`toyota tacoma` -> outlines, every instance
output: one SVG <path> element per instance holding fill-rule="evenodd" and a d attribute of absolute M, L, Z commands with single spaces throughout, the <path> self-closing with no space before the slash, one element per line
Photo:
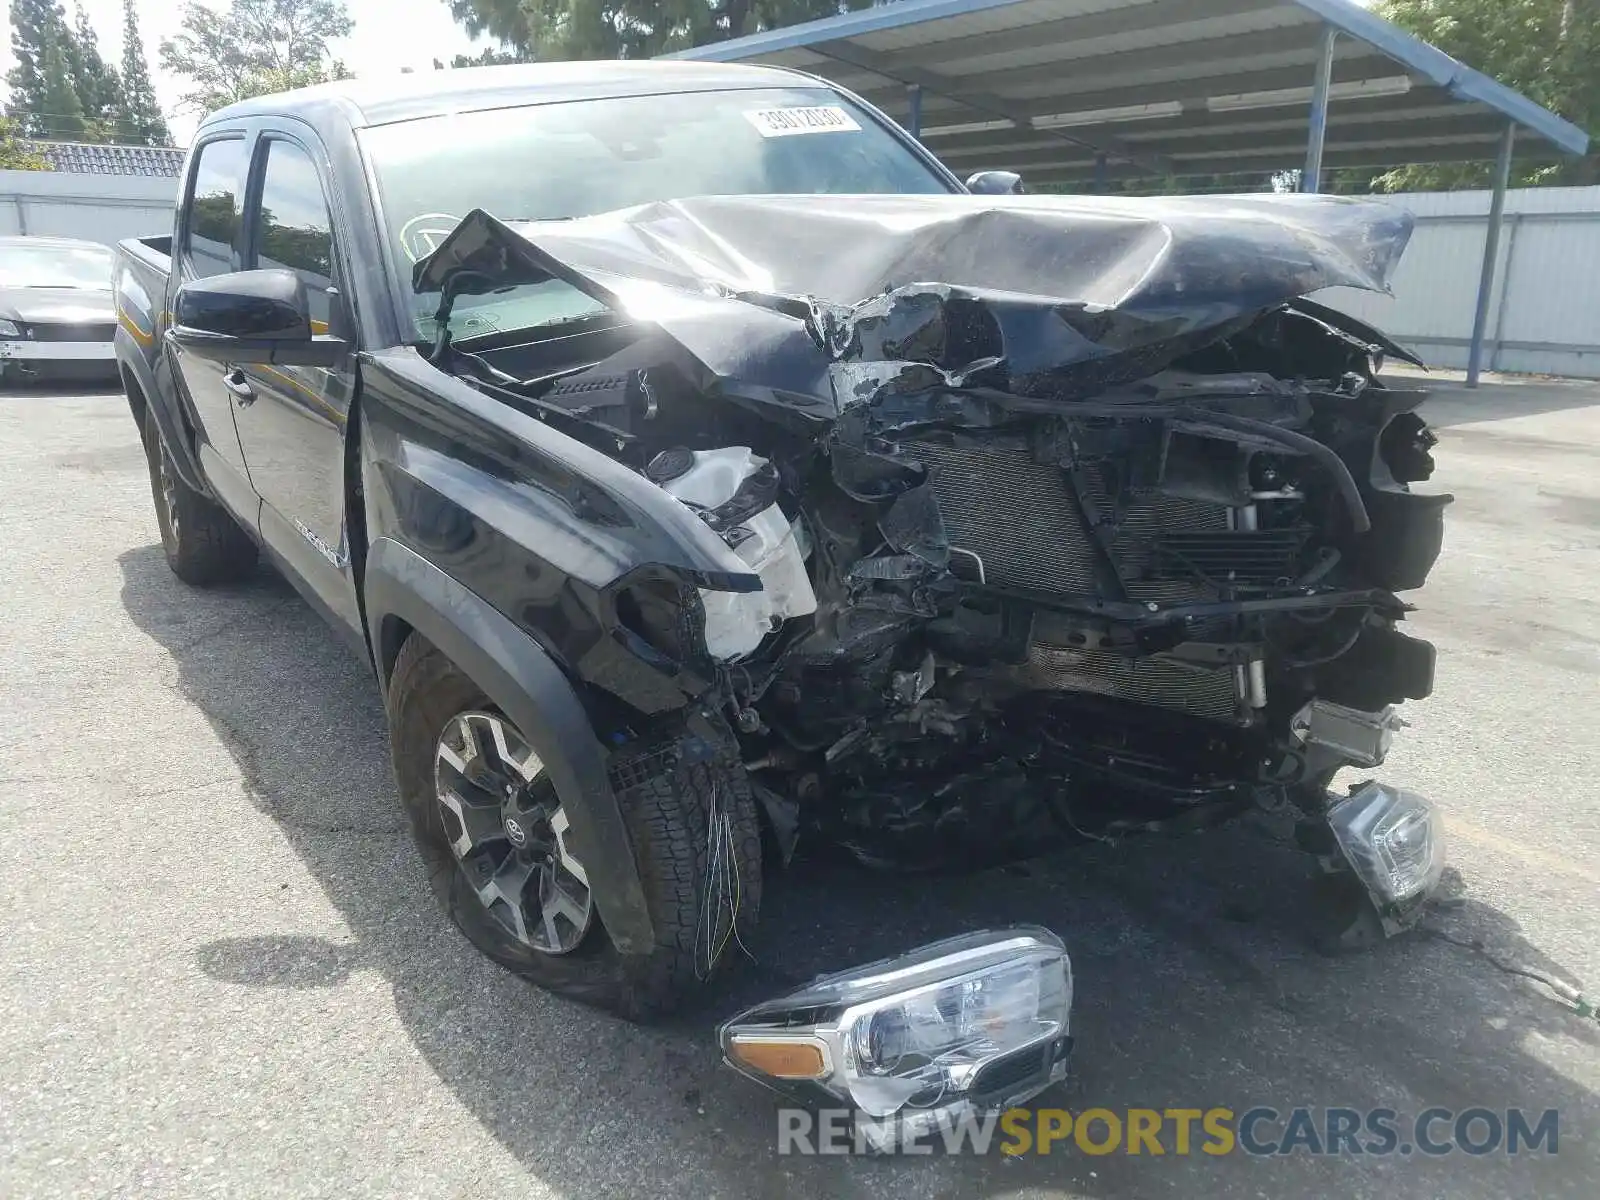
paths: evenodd
<path fill-rule="evenodd" d="M 1147 199 L 1022 195 L 1000 171 L 963 183 L 879 111 L 822 80 L 789 71 L 695 63 L 588 63 L 457 71 L 318 87 L 225 107 L 198 129 L 171 235 L 122 243 L 116 270 L 117 360 L 146 448 L 163 549 L 177 577 L 198 587 L 240 578 L 270 559 L 371 666 L 387 710 L 399 793 L 443 905 L 482 951 L 544 986 L 639 1019 L 682 1003 L 749 939 L 768 872 L 806 838 L 900 871 L 995 861 L 1083 834 L 1206 827 L 1260 805 L 1298 807 L 1318 861 L 1365 895 L 1385 928 L 1402 927 L 1438 879 L 1443 849 L 1430 805 L 1370 780 L 1344 796 L 1328 790 L 1338 770 L 1381 765 L 1403 702 L 1430 694 L 1435 651 L 1399 628 L 1440 549 L 1445 497 L 1412 491 L 1433 469 L 1418 395 L 1384 386 L 1378 367 L 1403 348 L 1307 296 L 1333 286 L 1383 290 L 1411 232 L 1407 215 L 1374 202 L 1301 195 Z M 949 980 L 949 970 L 1035 971 L 1019 1045 L 1057 1071 L 1066 1022 L 1039 1015 L 1071 994 L 1058 941 L 1034 931 L 925 954 L 858 989 L 829 982 L 804 1011 L 894 994 L 893 979 Z M 768 1021 L 782 1036 L 727 1033 L 730 1056 L 766 1074 L 817 1079 L 888 1056 L 885 1073 L 954 1009 L 896 1009 L 849 1044 L 814 1038 L 796 1051 L 791 1015 Z"/>

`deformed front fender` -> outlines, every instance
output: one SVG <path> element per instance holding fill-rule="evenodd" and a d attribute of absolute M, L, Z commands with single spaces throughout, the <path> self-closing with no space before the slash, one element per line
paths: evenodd
<path fill-rule="evenodd" d="M 399 621 L 421 634 L 473 680 L 514 723 L 546 766 L 567 817 L 608 933 L 621 954 L 645 954 L 655 946 L 654 931 L 631 842 L 619 803 L 609 783 L 606 752 L 596 737 L 580 699 L 556 662 L 530 637 L 495 608 L 411 550 L 390 538 L 377 538 L 368 550 L 364 584 L 368 621 L 381 679 L 394 648 L 386 642 Z"/>

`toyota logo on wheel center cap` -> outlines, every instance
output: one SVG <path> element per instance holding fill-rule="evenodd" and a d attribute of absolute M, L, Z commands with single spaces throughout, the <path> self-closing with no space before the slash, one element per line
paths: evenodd
<path fill-rule="evenodd" d="M 527 838 L 527 833 L 520 823 L 513 817 L 507 816 L 504 820 L 504 828 L 511 841 L 519 847 L 525 845 Z"/>

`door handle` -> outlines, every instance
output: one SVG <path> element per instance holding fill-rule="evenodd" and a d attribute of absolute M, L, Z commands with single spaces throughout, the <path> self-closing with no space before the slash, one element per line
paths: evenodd
<path fill-rule="evenodd" d="M 256 398 L 255 390 L 242 370 L 234 368 L 226 373 L 222 379 L 223 384 L 241 407 L 246 407 L 253 403 Z"/>

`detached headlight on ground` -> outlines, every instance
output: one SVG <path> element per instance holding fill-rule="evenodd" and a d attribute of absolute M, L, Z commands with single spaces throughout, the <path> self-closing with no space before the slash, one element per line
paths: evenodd
<path fill-rule="evenodd" d="M 910 954 L 819 979 L 794 994 L 749 1009 L 723 1026 L 719 1037 L 728 1064 L 759 1080 L 773 1085 L 810 1086 L 875 1118 L 888 1118 L 909 1109 L 925 1112 L 966 1105 L 978 1108 L 1004 1107 L 1031 1097 L 1065 1075 L 1072 990 L 1071 964 L 1060 940 L 1042 928 L 970 934 L 929 945 Z"/>
<path fill-rule="evenodd" d="M 1442 822 L 1434 804 L 1418 794 L 1385 786 L 1374 781 L 1361 785 L 1329 808 L 1328 819 L 1344 857 L 1372 894 L 1380 909 L 1389 912 L 1411 909 L 1438 885 L 1445 865 L 1445 845 Z"/>

